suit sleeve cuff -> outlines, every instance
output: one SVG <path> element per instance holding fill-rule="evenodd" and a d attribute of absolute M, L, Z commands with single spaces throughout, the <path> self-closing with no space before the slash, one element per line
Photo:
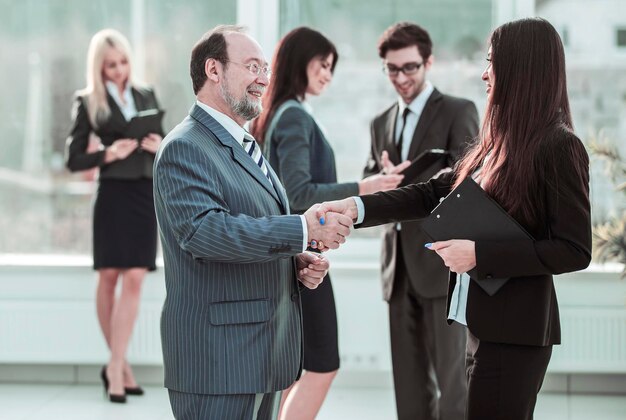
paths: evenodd
<path fill-rule="evenodd" d="M 308 239 L 308 230 L 305 215 L 300 215 L 301 220 L 303 229 L 303 237 L 302 252 L 303 252 L 307 249 Z"/>

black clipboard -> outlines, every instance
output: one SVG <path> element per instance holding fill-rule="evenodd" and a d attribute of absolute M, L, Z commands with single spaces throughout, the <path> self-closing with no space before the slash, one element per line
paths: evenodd
<path fill-rule="evenodd" d="M 162 129 L 162 121 L 164 114 L 164 110 L 152 109 L 140 111 L 129 121 L 124 131 L 124 136 L 127 138 L 133 138 L 141 141 L 144 137 L 150 133 L 161 133 Z"/>
<path fill-rule="evenodd" d="M 433 241 L 441 241 L 453 239 L 486 240 L 534 240 L 531 235 L 477 184 L 472 178 L 468 177 L 452 191 L 442 201 L 422 223 L 422 229 Z M 491 296 L 497 292 L 506 282 L 508 278 L 476 280 L 476 268 L 467 273 L 483 290 Z"/>
<path fill-rule="evenodd" d="M 399 188 L 416 182 L 420 174 L 421 174 L 429 167 L 435 163 L 446 158 L 450 153 L 442 149 L 427 149 L 411 161 L 411 165 L 398 174 L 404 175 L 403 181 L 399 184 Z"/>

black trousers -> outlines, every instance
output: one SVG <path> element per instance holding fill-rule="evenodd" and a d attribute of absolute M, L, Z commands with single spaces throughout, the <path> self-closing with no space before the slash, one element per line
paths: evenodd
<path fill-rule="evenodd" d="M 394 386 L 398 420 L 463 420 L 466 406 L 467 383 L 464 374 L 465 370 L 466 328 L 458 323 L 448 325 L 446 321 L 446 297 L 428 298 L 419 295 L 412 287 L 399 251 L 393 290 L 389 303 L 389 313 Z"/>
<path fill-rule="evenodd" d="M 481 341 L 468 330 L 466 360 L 468 384 L 468 400 L 466 420 L 532 420 L 537 397 L 543 381 L 552 352 L 552 346 L 543 347 L 506 344 Z"/>

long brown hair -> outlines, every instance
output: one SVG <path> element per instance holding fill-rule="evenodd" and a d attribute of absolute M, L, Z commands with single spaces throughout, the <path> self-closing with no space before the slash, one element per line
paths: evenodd
<path fill-rule="evenodd" d="M 492 83 L 492 94 L 487 104 L 480 134 L 476 142 L 459 162 L 456 168 L 456 185 L 481 166 L 481 179 L 486 179 L 485 190 L 517 220 L 526 225 L 534 225 L 545 218 L 545 201 L 544 190 L 538 187 L 551 180 L 546 165 L 542 164 L 547 150 L 544 145 L 557 130 L 572 132 L 572 122 L 566 84 L 565 62 L 563 46 L 558 33 L 548 21 L 540 18 L 528 18 L 507 23 L 494 30 L 490 38 L 492 67 L 495 79 Z"/>
<path fill-rule="evenodd" d="M 278 107 L 289 99 L 303 99 L 308 85 L 307 68 L 310 61 L 317 57 L 325 58 L 329 55 L 333 55 L 331 69 L 333 73 L 338 59 L 338 54 L 334 44 L 319 32 L 307 27 L 298 27 L 284 36 L 279 43 L 272 60 L 272 75 L 269 87 L 263 98 L 263 113 L 253 122 L 251 132 L 257 141 L 262 144 L 269 125 Z"/>

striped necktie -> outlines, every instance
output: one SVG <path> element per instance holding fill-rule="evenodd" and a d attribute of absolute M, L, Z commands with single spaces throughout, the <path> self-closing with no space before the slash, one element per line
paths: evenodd
<path fill-rule="evenodd" d="M 244 149 L 248 154 L 257 164 L 269 181 L 272 183 L 268 170 L 267 166 L 263 157 L 261 150 L 253 136 L 246 132 L 244 135 L 243 144 Z"/>

